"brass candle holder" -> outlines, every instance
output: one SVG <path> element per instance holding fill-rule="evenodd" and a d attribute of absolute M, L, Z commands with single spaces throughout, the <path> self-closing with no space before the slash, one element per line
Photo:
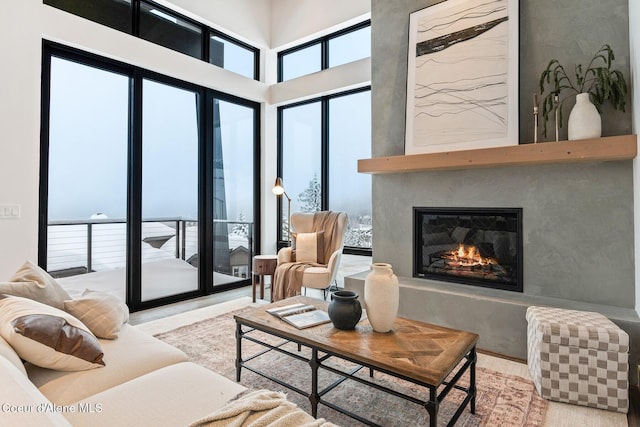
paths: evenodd
<path fill-rule="evenodd" d="M 555 141 L 558 142 L 559 140 L 559 121 L 558 119 L 559 113 L 558 109 L 559 105 L 559 97 L 556 93 L 556 95 L 554 95 L 555 117 Z"/>
<path fill-rule="evenodd" d="M 539 112 L 538 109 L 537 94 L 533 94 L 533 105 L 534 125 L 534 143 L 537 143 L 538 135 L 538 116 Z"/>

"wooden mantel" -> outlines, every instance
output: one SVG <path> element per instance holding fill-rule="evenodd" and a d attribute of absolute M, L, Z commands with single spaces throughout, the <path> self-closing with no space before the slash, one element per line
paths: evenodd
<path fill-rule="evenodd" d="M 436 170 L 447 170 L 505 166 L 528 165 L 558 163 L 593 162 L 619 160 L 629 160 L 635 158 L 637 154 L 637 135 L 623 135 L 601 138 L 569 141 L 549 142 L 502 147 L 435 153 L 392 156 L 358 160 L 358 172 L 374 174 L 395 173 L 405 173 Z"/>

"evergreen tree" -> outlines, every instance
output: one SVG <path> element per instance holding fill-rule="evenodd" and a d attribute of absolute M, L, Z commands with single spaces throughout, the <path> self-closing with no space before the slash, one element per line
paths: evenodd
<path fill-rule="evenodd" d="M 353 225 L 350 218 L 345 235 L 345 245 L 364 248 L 370 248 L 372 245 L 372 234 L 371 217 L 368 215 L 360 215 Z"/>
<path fill-rule="evenodd" d="M 320 184 L 318 180 L 317 174 L 314 173 L 313 178 L 310 180 L 309 185 L 303 192 L 298 195 L 298 201 L 302 203 L 301 207 L 301 211 L 308 213 L 316 212 L 321 210 L 321 188 Z"/>

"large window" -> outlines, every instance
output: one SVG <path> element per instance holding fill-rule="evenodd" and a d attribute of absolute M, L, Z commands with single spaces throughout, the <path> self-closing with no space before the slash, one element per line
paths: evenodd
<path fill-rule="evenodd" d="M 81 293 L 87 287 L 112 293 L 126 300 L 134 310 L 249 284 L 248 274 L 254 249 L 259 243 L 259 225 L 252 222 L 260 217 L 256 181 L 260 169 L 255 155 L 259 146 L 258 104 L 121 63 L 51 43 L 45 43 L 44 53 L 39 264 L 61 279 L 70 293 Z"/>
<path fill-rule="evenodd" d="M 182 18 L 175 14 L 159 8 L 154 4 L 144 2 L 140 2 L 139 29 L 139 36 L 144 39 L 188 55 L 197 58 L 202 58 L 203 54 L 203 37 L 202 39 L 203 29 L 201 26 Z"/>
<path fill-rule="evenodd" d="M 371 31 L 370 20 L 289 49 L 278 52 L 278 82 L 284 81 L 365 58 L 370 57 L 371 51 Z"/>
<path fill-rule="evenodd" d="M 225 36 L 212 30 L 209 43 L 210 47 L 209 62 L 213 64 L 246 77 L 255 79 L 259 79 L 258 60 L 257 51 L 251 47 L 238 41 Z"/>
<path fill-rule="evenodd" d="M 359 27 L 352 31 L 348 31 L 341 34 L 328 40 L 328 66 L 333 67 L 358 60 L 366 58 L 371 56 L 371 27 L 368 25 L 364 27 Z"/>
<path fill-rule="evenodd" d="M 284 81 L 320 71 L 323 69 L 322 65 L 321 44 L 319 41 L 312 44 L 301 48 L 296 48 L 295 50 L 281 56 L 280 63 L 280 76 L 279 81 Z"/>
<path fill-rule="evenodd" d="M 198 290 L 197 272 L 191 259 L 198 251 L 198 165 L 199 149 L 197 93 L 143 78 L 142 85 L 142 197 L 142 301 Z M 173 264 L 187 267 L 182 278 L 168 283 L 158 277 L 157 271 Z M 176 251 L 175 236 L 183 234 L 185 244 Z M 178 261 L 169 265 L 170 260 Z"/>
<path fill-rule="evenodd" d="M 43 0 L 46 4 L 93 21 L 205 61 L 255 80 L 259 80 L 259 49 L 242 42 L 177 13 L 170 9 L 154 2 L 143 0 Z"/>
<path fill-rule="evenodd" d="M 70 275 L 92 271 L 106 271 L 124 267 L 126 262 L 127 174 L 128 158 L 129 76 L 84 65 L 53 56 L 50 70 L 48 199 L 49 234 L 46 244 L 49 271 L 58 276 Z M 125 296 L 124 280 L 117 280 L 109 291 Z"/>
<path fill-rule="evenodd" d="M 370 158 L 371 148 L 370 88 L 364 88 L 355 91 L 334 95 L 279 108 L 279 137 L 278 176 L 282 177 L 287 192 L 291 200 L 291 212 L 313 212 L 321 210 L 345 211 L 349 219 L 345 238 L 345 252 L 369 252 L 371 247 L 371 176 L 357 173 L 357 159 Z M 280 206 L 279 227 L 279 241 L 288 241 L 287 206 Z"/>
<path fill-rule="evenodd" d="M 44 0 L 43 3 L 74 14 L 90 20 L 127 33 L 132 33 L 132 5 L 131 0 L 96 0 L 88 1 L 66 0 Z"/>
<path fill-rule="evenodd" d="M 251 268 L 254 214 L 254 198 L 255 182 L 258 172 L 253 166 L 253 157 L 247 156 L 254 151 L 254 141 L 257 136 L 257 110 L 247 105 L 238 103 L 225 98 L 214 97 L 213 121 L 214 125 L 213 148 L 213 179 L 212 186 L 214 233 L 213 246 L 215 263 L 214 268 L 214 286 L 220 286 L 246 279 Z"/>
<path fill-rule="evenodd" d="M 371 91 L 365 91 L 358 93 L 329 99 L 328 104 L 328 183 L 329 195 L 328 206 L 333 210 L 346 212 L 349 218 L 348 229 L 345 235 L 345 247 L 371 248 L 372 243 L 371 239 L 372 223 L 371 175 L 357 173 L 357 160 L 371 158 Z"/>
<path fill-rule="evenodd" d="M 320 181 L 322 177 L 322 101 L 316 101 L 306 104 L 282 109 L 281 129 L 282 139 L 280 154 L 282 166 L 282 176 L 286 183 L 286 189 L 292 199 L 291 206 L 292 212 L 314 212 L 322 209 L 322 193 L 320 189 Z"/>

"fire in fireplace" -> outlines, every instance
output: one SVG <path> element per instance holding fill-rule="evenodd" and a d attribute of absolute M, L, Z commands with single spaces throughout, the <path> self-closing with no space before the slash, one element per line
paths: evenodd
<path fill-rule="evenodd" d="M 522 208 L 437 208 L 415 207 L 414 212 L 414 277 L 428 278 L 486 287 L 522 292 Z"/>

